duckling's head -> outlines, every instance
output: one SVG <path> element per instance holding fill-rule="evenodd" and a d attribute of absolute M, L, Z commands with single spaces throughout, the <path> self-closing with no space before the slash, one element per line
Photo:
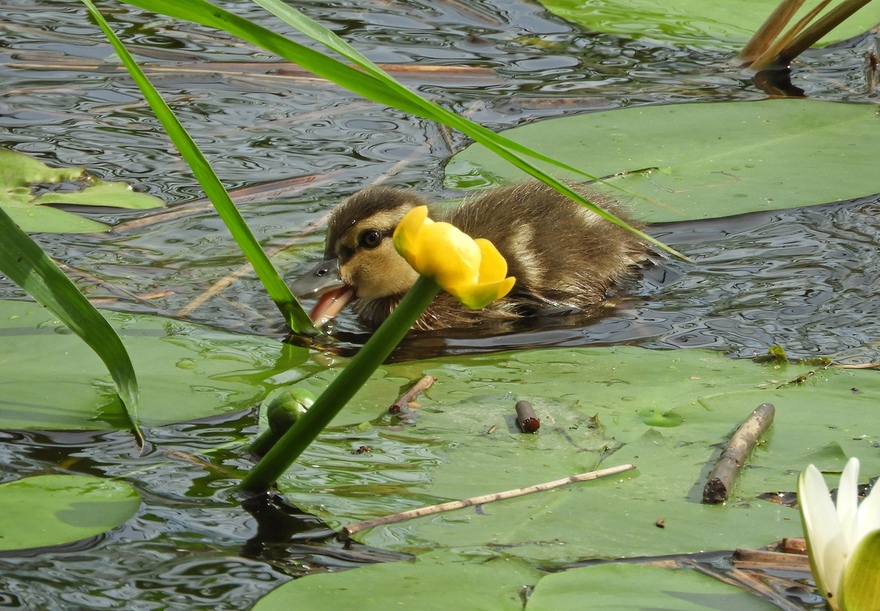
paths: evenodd
<path fill-rule="evenodd" d="M 320 297 L 310 315 L 315 324 L 323 324 L 335 316 L 353 299 L 373 300 L 404 295 L 416 280 L 419 274 L 397 253 L 392 240 L 393 232 L 404 215 L 411 209 L 425 203 L 417 195 L 404 189 L 381 187 L 370 187 L 354 194 L 334 209 L 329 220 L 323 261 L 292 284 L 292 290 L 299 297 Z"/>

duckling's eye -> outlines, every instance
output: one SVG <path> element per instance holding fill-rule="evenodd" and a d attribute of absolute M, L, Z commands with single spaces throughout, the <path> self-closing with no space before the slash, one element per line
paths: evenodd
<path fill-rule="evenodd" d="M 365 248 L 372 249 L 377 247 L 381 243 L 383 236 L 378 230 L 366 230 L 360 234 L 358 241 L 359 245 Z"/>

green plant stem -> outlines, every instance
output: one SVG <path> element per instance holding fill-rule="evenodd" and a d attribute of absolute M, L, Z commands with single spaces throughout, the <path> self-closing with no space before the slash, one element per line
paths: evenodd
<path fill-rule="evenodd" d="M 432 278 L 420 277 L 387 319 L 306 412 L 265 455 L 243 480 L 239 488 L 244 491 L 258 493 L 267 490 L 291 465 L 331 421 L 364 384 L 403 338 L 441 289 Z"/>

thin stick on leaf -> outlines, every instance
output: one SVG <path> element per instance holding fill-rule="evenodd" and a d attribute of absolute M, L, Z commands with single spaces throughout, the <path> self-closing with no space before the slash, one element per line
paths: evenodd
<path fill-rule="evenodd" d="M 703 492 L 703 503 L 721 503 L 727 499 L 737 477 L 749 454 L 757 443 L 759 439 L 772 423 L 775 413 L 775 407 L 769 403 L 764 403 L 756 408 L 735 432 L 722 452 L 718 461 L 709 476 Z"/>
<path fill-rule="evenodd" d="M 636 468 L 631 463 L 618 466 L 585 473 L 558 480 L 523 488 L 424 507 L 348 525 L 342 530 L 348 535 L 376 526 L 388 524 L 467 507 L 516 497 L 560 487 L 573 483 L 592 480 L 621 473 Z"/>
<path fill-rule="evenodd" d="M 876 362 L 859 364 L 844 364 L 834 365 L 835 368 L 844 369 L 873 369 L 880 368 L 880 361 Z"/>
<path fill-rule="evenodd" d="M 762 550 L 735 549 L 732 559 L 734 566 L 741 569 L 758 568 L 768 568 L 776 570 L 793 570 L 810 571 L 809 559 L 806 553 L 787 553 Z"/>
<path fill-rule="evenodd" d="M 388 412 L 395 413 L 407 408 L 410 403 L 421 393 L 431 387 L 436 380 L 434 376 L 424 375 L 408 390 L 404 393 L 390 406 Z"/>

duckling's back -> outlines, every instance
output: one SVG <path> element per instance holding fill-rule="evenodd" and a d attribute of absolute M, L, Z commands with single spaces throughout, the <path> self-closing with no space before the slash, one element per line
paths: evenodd
<path fill-rule="evenodd" d="M 483 237 L 493 242 L 508 262 L 509 274 L 518 279 L 512 293 L 496 306 L 509 315 L 527 315 L 549 309 L 582 309 L 603 301 L 609 288 L 631 273 L 633 268 L 647 259 L 647 247 L 640 238 L 581 206 L 543 183 L 532 181 L 496 189 L 468 201 L 450 212 L 445 219 L 473 237 Z M 607 211 L 638 227 L 614 202 L 583 185 L 571 185 L 580 193 Z"/>

